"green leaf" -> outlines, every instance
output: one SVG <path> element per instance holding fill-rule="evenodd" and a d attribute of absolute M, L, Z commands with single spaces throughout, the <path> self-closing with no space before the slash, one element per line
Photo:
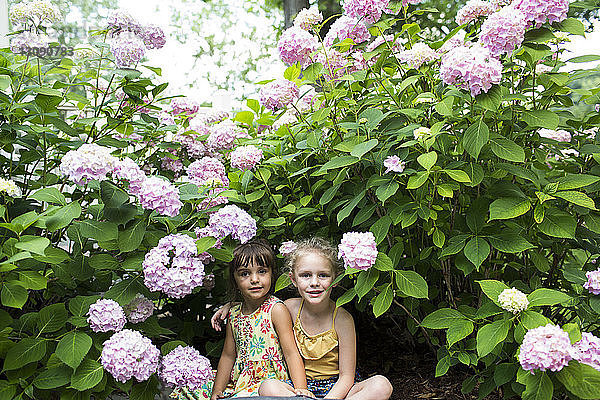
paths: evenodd
<path fill-rule="evenodd" d="M 437 153 L 435 151 L 431 151 L 429 152 L 421 155 L 417 157 L 417 162 L 424 168 L 429 171 L 432 167 L 436 164 L 438 157 Z"/>
<path fill-rule="evenodd" d="M 106 241 L 117 240 L 118 236 L 118 228 L 117 224 L 110 222 L 97 221 L 89 219 L 84 219 L 77 224 L 77 227 L 82 236 L 86 238 L 91 238 L 97 241 Z"/>
<path fill-rule="evenodd" d="M 359 161 L 359 158 L 352 156 L 338 156 L 325 163 L 317 172 L 317 174 L 321 174 L 326 172 L 330 169 L 334 169 L 352 165 Z"/>
<path fill-rule="evenodd" d="M 600 55 L 581 55 L 583 56 L 579 56 L 568 59 L 567 62 L 578 63 L 584 63 L 596 61 L 600 60 Z"/>
<path fill-rule="evenodd" d="M 286 273 L 282 273 L 278 278 L 275 284 L 275 286 L 274 291 L 277 292 L 287 287 L 292 284 L 292 282 L 289 276 L 290 275 Z"/>
<path fill-rule="evenodd" d="M 159 388 L 159 383 L 156 377 L 153 375 L 147 380 L 143 382 L 137 383 L 133 385 L 130 396 L 129 395 L 129 400 L 154 400 L 155 395 L 159 393 L 158 386 Z"/>
<path fill-rule="evenodd" d="M 510 320 L 498 320 L 479 328 L 477 335 L 477 353 L 480 358 L 485 356 L 491 352 L 497 345 L 505 340 L 508 334 L 511 324 Z"/>
<path fill-rule="evenodd" d="M 523 326 L 528 330 L 533 329 L 537 327 L 545 325 L 551 321 L 539 313 L 535 311 L 531 310 L 525 310 L 520 314 Z"/>
<path fill-rule="evenodd" d="M 92 345 L 92 339 L 86 334 L 82 332 L 74 331 L 66 334 L 59 342 L 56 348 L 56 354 L 60 360 L 75 370 L 80 364 L 89 351 Z"/>
<path fill-rule="evenodd" d="M 362 191 L 348 202 L 346 206 L 339 211 L 337 215 L 337 221 L 339 225 L 346 217 L 348 217 L 361 200 L 363 199 L 366 193 L 366 189 Z"/>
<path fill-rule="evenodd" d="M 465 316 L 458 311 L 453 309 L 447 308 L 441 308 L 428 315 L 422 320 L 421 325 L 426 328 L 433 329 L 447 329 L 454 325 L 458 323 L 463 323 L 468 320 Z"/>
<path fill-rule="evenodd" d="M 65 307 L 64 303 L 56 303 L 42 308 L 38 314 L 38 321 L 37 326 L 39 330 L 39 333 L 45 333 L 54 332 L 64 327 L 68 318 L 68 313 Z"/>
<path fill-rule="evenodd" d="M 71 379 L 71 387 L 77 390 L 82 391 L 95 387 L 103 379 L 103 368 L 101 364 L 96 361 L 89 359 L 84 359 L 74 372 Z"/>
<path fill-rule="evenodd" d="M 515 378 L 516 373 L 518 369 L 518 366 L 512 363 L 502 363 L 498 364 L 494 370 L 494 382 L 497 386 L 501 386 L 511 381 Z"/>
<path fill-rule="evenodd" d="M 538 226 L 539 230 L 543 233 L 549 236 L 563 238 L 575 239 L 575 233 L 577 222 L 575 218 L 568 213 L 555 209 L 551 209 L 546 211 L 544 220 Z"/>
<path fill-rule="evenodd" d="M 573 18 L 568 18 L 557 24 L 558 29 L 564 32 L 568 32 L 575 35 L 584 36 L 585 34 L 585 28 L 583 24 L 579 19 Z"/>
<path fill-rule="evenodd" d="M 470 321 L 467 320 L 463 320 L 450 326 L 447 331 L 446 334 L 448 346 L 450 348 L 454 344 L 467 337 L 473 332 L 474 328 L 474 324 Z"/>
<path fill-rule="evenodd" d="M 105 180 L 100 182 L 100 190 L 102 202 L 104 203 L 106 208 L 117 208 L 129 200 L 129 195 L 122 189 L 116 186 L 108 181 Z"/>
<path fill-rule="evenodd" d="M 462 139 L 462 144 L 464 148 L 473 158 L 477 159 L 482 148 L 488 142 L 489 138 L 489 129 L 482 117 L 481 119 L 469 127 L 465 132 Z"/>
<path fill-rule="evenodd" d="M 498 296 L 506 289 L 510 289 L 507 285 L 502 282 L 495 280 L 479 280 L 481 281 L 476 281 L 480 286 L 485 295 L 497 305 L 501 305 L 498 301 Z"/>
<path fill-rule="evenodd" d="M 84 316 L 88 313 L 90 305 L 97 301 L 100 297 L 98 294 L 93 296 L 77 296 L 69 301 L 68 307 L 70 312 L 75 316 Z"/>
<path fill-rule="evenodd" d="M 597 182 L 600 181 L 600 177 L 592 175 L 580 174 L 570 174 L 557 180 L 558 184 L 558 190 L 570 190 L 588 186 Z"/>
<path fill-rule="evenodd" d="M 553 305 L 566 302 L 572 298 L 568 294 L 552 289 L 543 288 L 539 288 L 532 292 L 527 297 L 531 306 L 538 306 Z"/>
<path fill-rule="evenodd" d="M 350 288 L 350 289 L 346 291 L 343 295 L 338 298 L 336 302 L 336 306 L 340 307 L 345 304 L 353 300 L 356 296 L 356 292 L 355 288 Z"/>
<path fill-rule="evenodd" d="M 508 198 L 500 198 L 493 201 L 489 206 L 490 214 L 490 221 L 494 220 L 515 218 L 526 213 L 530 210 L 531 206 L 529 199 L 517 198 L 510 197 Z"/>
<path fill-rule="evenodd" d="M 5 90 L 11 85 L 12 81 L 10 76 L 2 74 L 1 76 L 0 74 L 0 90 L 4 91 Z"/>
<path fill-rule="evenodd" d="M 490 253 L 490 246 L 486 240 L 479 236 L 475 236 L 468 241 L 463 250 L 466 257 L 478 268 L 481 266 Z"/>
<path fill-rule="evenodd" d="M 581 399 L 598 399 L 598 393 L 600 393 L 600 372 L 588 365 L 577 362 L 573 360 L 565 367 L 554 374 L 565 387 L 571 393 Z"/>
<path fill-rule="evenodd" d="M 440 257 L 445 257 L 451 255 L 457 254 L 459 252 L 464 248 L 466 241 L 468 237 L 467 235 L 458 235 L 449 238 L 447 242 L 447 246 L 441 251 Z"/>
<path fill-rule="evenodd" d="M 535 374 L 536 375 L 529 374 L 526 380 L 525 390 L 522 394 L 522 400 L 552 400 L 553 390 L 553 385 L 551 379 L 547 375 L 545 371 L 542 371 Z"/>
<path fill-rule="evenodd" d="M 186 347 L 187 345 L 188 344 L 180 340 L 174 340 L 166 343 L 161 346 L 161 353 L 164 357 L 166 355 L 179 346 Z"/>
<path fill-rule="evenodd" d="M 46 187 L 36 191 L 35 193 L 31 194 L 28 198 L 36 200 L 40 202 L 47 202 L 52 204 L 67 205 L 66 200 L 64 196 L 57 188 L 53 187 Z"/>
<path fill-rule="evenodd" d="M 443 170 L 450 178 L 458 182 L 465 183 L 471 183 L 471 179 L 468 174 L 464 171 L 460 170 Z"/>
<path fill-rule="evenodd" d="M 278 217 L 276 218 L 270 218 L 264 221 L 262 224 L 265 227 L 273 227 L 280 226 L 284 224 L 285 224 L 285 218 L 283 217 Z"/>
<path fill-rule="evenodd" d="M 371 268 L 366 271 L 361 271 L 358 276 L 355 287 L 356 293 L 360 298 L 364 297 L 373 287 L 377 281 L 379 277 L 379 272 L 376 268 Z"/>
<path fill-rule="evenodd" d="M 388 271 L 393 270 L 393 262 L 390 257 L 385 254 L 386 253 L 378 252 L 378 254 L 375 263 L 373 267 L 379 270 L 380 271 Z"/>
<path fill-rule="evenodd" d="M 429 172 L 425 171 L 419 171 L 414 175 L 410 176 L 406 187 L 408 189 L 416 189 L 422 186 L 427 180 L 429 176 Z"/>
<path fill-rule="evenodd" d="M 353 157 L 361 158 L 367 153 L 377 146 L 378 142 L 379 143 L 377 139 L 370 139 L 369 141 L 363 142 L 360 143 L 355 146 L 354 147 L 350 153 Z"/>
<path fill-rule="evenodd" d="M 585 194 L 581 192 L 575 191 L 560 191 L 553 194 L 555 196 L 582 207 L 588 208 L 593 210 L 597 210 L 595 206 L 594 200 L 589 197 Z"/>
<path fill-rule="evenodd" d="M 416 298 L 428 298 L 428 287 L 427 283 L 424 278 L 415 271 L 407 270 L 399 270 L 395 272 L 396 286 L 397 284 L 398 288 L 404 295 Z"/>
<path fill-rule="evenodd" d="M 15 245 L 16 248 L 33 253 L 38 254 L 43 256 L 45 253 L 45 249 L 50 245 L 50 240 L 44 237 L 26 235 L 21 237 L 19 241 Z"/>
<path fill-rule="evenodd" d="M 452 116 L 453 114 L 453 105 L 455 97 L 453 96 L 450 96 L 446 97 L 442 100 L 434 105 L 435 110 L 440 114 L 444 116 Z"/>
<path fill-rule="evenodd" d="M 377 295 L 373 304 L 373 311 L 376 318 L 380 316 L 388 310 L 392 303 L 394 297 L 394 293 L 390 283 L 386 285 L 382 292 Z"/>
<path fill-rule="evenodd" d="M 488 237 L 490 244 L 496 249 L 502 252 L 507 253 L 517 253 L 536 247 L 527 241 L 527 240 L 515 233 L 507 233 Z"/>
<path fill-rule="evenodd" d="M 146 293 L 147 289 L 143 283 L 143 278 L 140 274 L 138 277 L 125 279 L 113 285 L 104 295 L 105 298 L 112 299 L 114 300 L 122 306 L 127 305 L 135 297 L 137 293 Z"/>
<path fill-rule="evenodd" d="M 52 232 L 65 227 L 71 223 L 73 219 L 78 218 L 81 214 L 82 210 L 81 205 L 77 202 L 72 202 L 65 206 L 63 206 L 55 212 L 47 219 L 45 223 L 48 230 Z"/>
<path fill-rule="evenodd" d="M 436 366 L 435 377 L 437 377 L 445 375 L 448 371 L 451 365 L 450 360 L 450 356 L 446 355 L 446 356 L 439 360 Z"/>
<path fill-rule="evenodd" d="M 525 111 L 522 117 L 524 122 L 525 122 L 531 127 L 539 127 L 554 130 L 558 128 L 559 120 L 558 115 L 550 111 L 544 110 L 535 110 L 533 111 Z"/>
<path fill-rule="evenodd" d="M 3 368 L 5 370 L 14 370 L 22 367 L 27 364 L 41 360 L 46 355 L 46 339 L 27 337 L 18 342 L 18 343 L 9 349 L 6 355 Z"/>
<path fill-rule="evenodd" d="M 492 111 L 496 111 L 501 104 L 502 96 L 502 91 L 500 86 L 495 85 L 491 88 L 486 93 L 482 93 L 476 96 L 476 104 L 477 104 L 486 109 Z"/>
<path fill-rule="evenodd" d="M 371 226 L 370 230 L 374 235 L 376 244 L 380 244 L 384 240 L 388 233 L 393 220 L 387 215 L 380 218 Z"/>
<path fill-rule="evenodd" d="M 46 288 L 47 286 L 48 279 L 36 271 L 18 271 L 19 279 L 22 284 L 26 289 L 35 290 L 41 290 Z"/>
<path fill-rule="evenodd" d="M 378 187 L 376 191 L 376 195 L 381 202 L 383 203 L 397 192 L 399 188 L 399 184 L 395 181 L 391 180 L 382 185 Z"/>
<path fill-rule="evenodd" d="M 509 161 L 516 162 L 524 162 L 525 158 L 525 154 L 523 148 L 518 145 L 514 142 L 508 139 L 502 138 L 495 138 L 490 141 L 490 146 L 493 153 L 498 157 Z"/>
<path fill-rule="evenodd" d="M 378 108 L 370 108 L 365 110 L 359 115 L 359 119 L 362 118 L 366 118 L 368 122 L 364 125 L 368 131 L 370 131 L 377 127 L 382 120 L 383 120 L 384 116 L 383 112 Z"/>
<path fill-rule="evenodd" d="M 569 338 L 572 344 L 578 342 L 582 337 L 581 331 L 579 325 L 576 323 L 567 323 L 562 326 L 562 329 L 569 334 Z"/>
<path fill-rule="evenodd" d="M 197 251 L 199 255 L 200 254 L 206 252 L 206 251 L 214 246 L 217 240 L 213 237 L 202 237 L 196 240 Z"/>
<path fill-rule="evenodd" d="M 72 370 L 65 366 L 58 366 L 46 370 L 36 377 L 33 382 L 33 385 L 39 389 L 45 390 L 52 389 L 65 385 L 70 382 L 71 378 Z"/>
<path fill-rule="evenodd" d="M 5 307 L 22 308 L 27 301 L 28 295 L 27 289 L 20 285 L 8 282 L 5 282 L 2 287 L 0 294 L 0 299 L 2 303 Z"/>
<path fill-rule="evenodd" d="M 123 231 L 118 232 L 118 244 L 120 252 L 128 252 L 133 251 L 139 248 L 144 236 L 145 232 L 145 225 L 146 225 L 144 220 L 138 220 L 134 225 L 127 229 Z"/>

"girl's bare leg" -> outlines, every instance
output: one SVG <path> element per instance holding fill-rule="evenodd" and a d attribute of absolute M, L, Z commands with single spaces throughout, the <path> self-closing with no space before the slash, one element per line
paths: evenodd
<path fill-rule="evenodd" d="M 387 400 L 391 395 L 393 388 L 388 379 L 381 375 L 377 375 L 360 382 L 355 383 L 348 393 L 345 400 Z"/>
<path fill-rule="evenodd" d="M 261 385 L 259 389 L 259 396 L 277 396 L 288 397 L 295 396 L 294 388 L 290 385 L 284 382 L 278 380 L 272 379 L 266 379 Z"/>

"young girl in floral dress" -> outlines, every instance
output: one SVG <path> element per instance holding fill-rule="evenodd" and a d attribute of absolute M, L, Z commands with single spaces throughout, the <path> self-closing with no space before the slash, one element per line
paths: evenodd
<path fill-rule="evenodd" d="M 271 294 L 274 283 L 275 256 L 267 243 L 260 241 L 251 241 L 236 248 L 233 253 L 233 259 L 230 266 L 230 279 L 240 293 L 243 301 L 229 310 L 224 347 L 218 365 L 215 380 L 198 391 L 180 390 L 174 395 L 179 399 L 215 399 L 230 396 L 241 397 L 257 395 L 260 384 L 266 379 L 285 380 L 290 378 L 297 390 L 293 393 L 311 395 L 306 389 L 306 379 L 303 363 L 295 343 L 292 328 L 292 321 L 286 308 L 282 302 Z"/>
<path fill-rule="evenodd" d="M 377 375 L 355 383 L 356 357 L 356 337 L 354 324 L 351 314 L 339 307 L 330 298 L 331 289 L 337 273 L 337 263 L 336 250 L 325 240 L 318 238 L 312 238 L 299 243 L 294 251 L 286 257 L 286 264 L 290 270 L 290 278 L 301 296 L 284 301 L 294 322 L 293 330 L 296 343 L 304 360 L 309 390 L 316 396 L 334 399 L 359 400 L 388 400 L 393 388 L 387 378 Z M 259 394 L 266 396 L 293 396 L 297 386 L 293 381 L 277 378 L 272 378 L 261 383 Z M 212 317 L 213 325 L 216 329 L 223 314 L 220 310 Z"/>

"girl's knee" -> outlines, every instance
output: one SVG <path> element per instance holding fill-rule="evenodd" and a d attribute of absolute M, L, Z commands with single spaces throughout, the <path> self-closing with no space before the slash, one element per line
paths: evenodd
<path fill-rule="evenodd" d="M 376 375 L 368 379 L 370 380 L 369 391 L 370 392 L 376 395 L 376 398 L 384 400 L 389 398 L 391 396 L 393 388 L 391 384 L 387 378 L 381 375 Z"/>
<path fill-rule="evenodd" d="M 260 384 L 259 391 L 259 395 L 263 396 L 267 396 L 275 394 L 279 386 L 280 381 L 273 379 L 268 379 L 264 381 Z"/>

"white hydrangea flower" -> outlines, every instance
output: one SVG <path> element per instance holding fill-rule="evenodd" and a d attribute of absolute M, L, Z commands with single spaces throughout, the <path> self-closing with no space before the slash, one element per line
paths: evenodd
<path fill-rule="evenodd" d="M 424 127 L 419 127 L 413 131 L 413 133 L 415 140 L 421 140 L 426 138 L 431 135 L 431 131 L 430 128 Z"/>
<path fill-rule="evenodd" d="M 5 193 L 10 196 L 13 197 L 18 197 L 21 195 L 21 191 L 19 187 L 11 180 L 7 180 L 2 178 L 0 178 L 0 193 Z"/>
<path fill-rule="evenodd" d="M 529 304 L 527 297 L 524 293 L 513 287 L 513 288 L 503 290 L 503 291 L 498 297 L 498 301 L 502 308 L 515 314 L 516 314 L 527 309 Z"/>

